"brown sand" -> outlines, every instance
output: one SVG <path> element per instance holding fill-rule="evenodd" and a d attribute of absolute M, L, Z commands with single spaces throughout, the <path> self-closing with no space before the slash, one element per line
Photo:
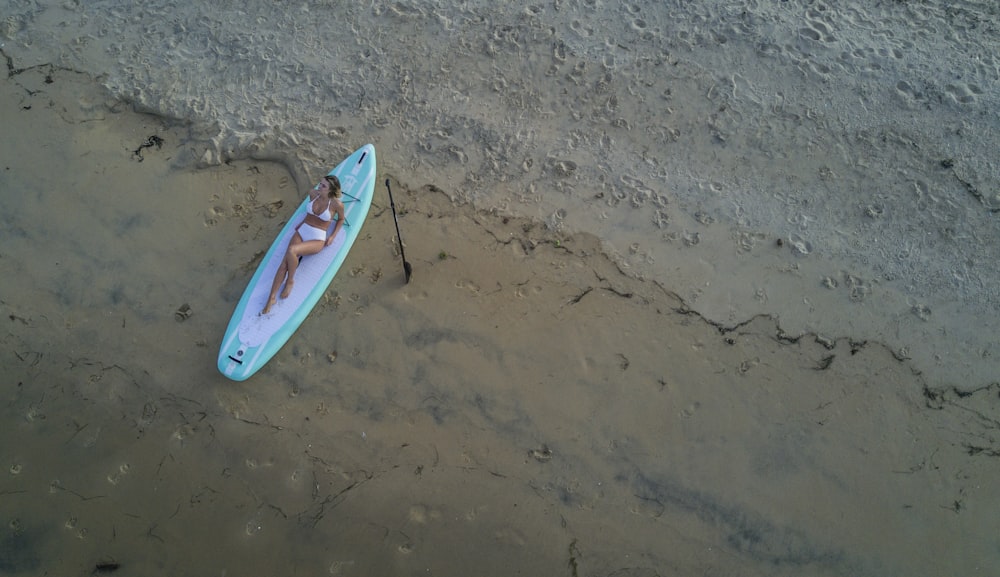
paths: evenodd
<path fill-rule="evenodd" d="M 38 68 L 0 83 L 3 246 L 2 440 L 0 444 L 0 573 L 86 575 L 100 562 L 117 563 L 131 575 L 279 575 L 988 575 L 1000 568 L 997 536 L 1000 408 L 995 384 L 969 394 L 935 389 L 880 343 L 786 337 L 774 320 L 763 316 L 720 327 L 691 312 L 671 287 L 628 277 L 589 235 L 562 236 L 540 223 L 476 211 L 449 198 L 459 194 L 392 174 L 397 207 L 414 279 L 404 286 L 390 211 L 381 186 L 361 237 L 326 297 L 273 362 L 247 383 L 229 382 L 214 369 L 219 339 L 252 269 L 303 190 L 285 169 L 269 162 L 239 162 L 199 171 L 176 168 L 197 155 L 183 126 L 128 112 L 75 73 Z M 139 162 L 132 152 L 152 133 L 165 139 Z"/>

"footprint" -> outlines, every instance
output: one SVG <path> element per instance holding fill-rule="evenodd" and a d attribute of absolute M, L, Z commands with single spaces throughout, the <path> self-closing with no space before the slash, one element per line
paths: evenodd
<path fill-rule="evenodd" d="M 565 178 L 572 176 L 577 169 L 577 164 L 571 160 L 555 159 L 549 159 L 547 163 L 547 169 L 553 174 L 558 177 Z"/>
<path fill-rule="evenodd" d="M 871 294 L 872 290 L 870 285 L 862 279 L 848 273 L 844 273 L 843 276 L 844 282 L 849 291 L 851 300 L 855 302 L 860 302 L 866 299 Z"/>
<path fill-rule="evenodd" d="M 182 442 L 196 433 L 196 428 L 191 424 L 185 424 L 177 427 L 171 436 L 172 441 L 173 440 Z"/>
<path fill-rule="evenodd" d="M 107 476 L 107 481 L 113 485 L 118 485 L 122 478 L 129 473 L 130 469 L 130 465 L 126 463 L 119 466 L 117 470 Z"/>
<path fill-rule="evenodd" d="M 504 528 L 494 532 L 494 538 L 497 543 L 504 545 L 522 547 L 527 543 L 527 539 L 517 530 L 510 528 Z"/>
<path fill-rule="evenodd" d="M 977 100 L 975 95 L 965 84 L 949 84 L 946 88 L 946 92 L 959 103 L 966 104 L 974 103 Z"/>
<path fill-rule="evenodd" d="M 213 207 L 206 213 L 205 220 L 205 227 L 213 227 L 219 224 L 222 218 L 222 209 L 218 207 Z"/>
<path fill-rule="evenodd" d="M 151 425 L 155 418 L 157 413 L 157 407 L 155 403 L 151 402 L 145 403 L 140 417 L 137 422 L 140 431 Z"/>
<path fill-rule="evenodd" d="M 561 41 L 556 42 L 553 48 L 553 61 L 559 64 L 566 63 L 568 50 L 564 42 L 560 40 Z"/>
<path fill-rule="evenodd" d="M 919 100 L 921 95 L 915 87 L 905 80 L 897 81 L 896 88 L 897 92 L 906 99 Z"/>
<path fill-rule="evenodd" d="M 183 303 L 175 312 L 175 320 L 178 322 L 182 322 L 186 320 L 192 316 L 193 312 L 191 306 L 187 303 Z"/>
<path fill-rule="evenodd" d="M 419 524 L 426 524 L 428 517 L 428 511 L 426 506 L 422 505 L 415 505 L 410 508 L 408 517 L 409 521 Z"/>
<path fill-rule="evenodd" d="M 464 149 L 458 146 L 452 145 L 447 147 L 447 150 L 451 156 L 455 158 L 460 164 L 464 165 L 468 163 L 468 156 L 464 150 Z"/>
<path fill-rule="evenodd" d="M 803 256 L 809 255 L 812 252 L 813 248 L 811 243 L 799 235 L 794 233 L 789 236 L 788 242 L 795 254 Z"/>
<path fill-rule="evenodd" d="M 255 518 L 248 521 L 245 527 L 245 531 L 246 535 L 251 536 L 256 534 L 261 531 L 263 527 L 259 520 Z"/>
<path fill-rule="evenodd" d="M 800 35 L 812 40 L 816 41 L 820 41 L 822 37 L 818 31 L 810 27 L 800 28 Z"/>
<path fill-rule="evenodd" d="M 45 420 L 46 416 L 35 406 L 30 406 L 24 417 L 27 422 L 32 422 L 36 420 Z"/>
<path fill-rule="evenodd" d="M 660 501 L 656 499 L 637 496 L 637 501 L 629 507 L 630 512 L 637 515 L 642 515 L 654 518 L 659 518 L 664 513 L 665 507 Z"/>
<path fill-rule="evenodd" d="M 334 575 L 341 575 L 347 567 L 353 566 L 355 562 L 352 560 L 348 561 L 336 561 L 331 564 L 329 568 L 329 574 Z"/>
<path fill-rule="evenodd" d="M 553 456 L 551 449 L 547 445 L 543 444 L 538 448 L 533 449 L 529 451 L 529 455 L 537 461 L 540 462 L 547 462 L 551 460 Z"/>
<path fill-rule="evenodd" d="M 585 25 L 579 20 L 573 20 L 570 24 L 571 29 L 582 37 L 586 38 L 592 36 L 594 32 L 593 28 L 589 26 Z"/>
<path fill-rule="evenodd" d="M 417 18 L 424 17 L 425 15 L 424 11 L 417 7 L 397 2 L 388 7 L 395 16 L 406 18 Z"/>
<path fill-rule="evenodd" d="M 822 76 L 829 75 L 833 70 L 828 66 L 824 64 L 810 61 L 809 66 L 812 71 Z"/>

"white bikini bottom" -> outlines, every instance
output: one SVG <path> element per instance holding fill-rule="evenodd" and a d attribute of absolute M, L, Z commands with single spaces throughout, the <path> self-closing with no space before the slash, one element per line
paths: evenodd
<path fill-rule="evenodd" d="M 298 228 L 298 232 L 304 242 L 316 240 L 326 241 L 327 237 L 327 231 L 313 226 L 303 222 L 303 225 Z"/>

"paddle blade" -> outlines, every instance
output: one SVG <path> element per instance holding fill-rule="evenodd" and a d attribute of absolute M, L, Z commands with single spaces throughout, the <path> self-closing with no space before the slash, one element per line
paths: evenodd
<path fill-rule="evenodd" d="M 404 261 L 405 280 L 407 284 L 409 283 L 412 272 L 412 267 L 410 263 L 406 261 Z"/>

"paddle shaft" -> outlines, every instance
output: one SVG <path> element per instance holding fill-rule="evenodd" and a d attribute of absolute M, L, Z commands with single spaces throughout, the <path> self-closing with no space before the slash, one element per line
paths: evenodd
<path fill-rule="evenodd" d="M 412 267 L 405 257 L 403 242 L 400 234 L 395 206 L 391 190 L 390 181 L 387 177 L 385 183 L 390 200 L 390 205 L 392 210 L 394 222 L 397 234 L 397 238 L 399 243 L 400 251 L 403 262 L 406 283 L 409 282 L 412 271 Z"/>

